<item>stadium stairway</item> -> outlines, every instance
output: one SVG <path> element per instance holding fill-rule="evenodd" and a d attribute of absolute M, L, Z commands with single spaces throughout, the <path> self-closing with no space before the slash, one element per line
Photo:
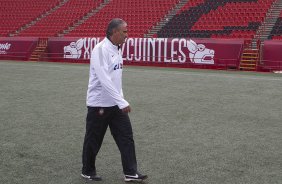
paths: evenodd
<path fill-rule="evenodd" d="M 282 10 L 282 0 L 278 0 L 274 2 L 269 10 L 263 23 L 259 27 L 253 40 L 252 41 L 251 47 L 254 49 L 256 49 L 258 44 L 263 44 L 263 41 L 269 38 L 272 30 Z"/>
<path fill-rule="evenodd" d="M 41 15 L 60 4 L 62 0 L 43 0 L 45 1 L 31 0 L 28 1 L 24 0 L 16 0 L 10 1 L 4 0 L 0 0 L 0 5 L 1 3 L 0 10 L 0 18 L 1 16 L 0 23 L 0 36 L 7 37 L 14 36 L 10 34 L 16 33 L 16 31 L 33 21 L 40 17 Z"/>
<path fill-rule="evenodd" d="M 155 37 L 155 36 L 159 30 L 160 30 L 165 26 L 167 22 L 171 20 L 176 14 L 189 0 L 180 0 L 178 4 L 176 4 L 176 6 L 170 11 L 169 12 L 159 23 L 156 24 L 158 25 L 153 26 L 151 30 L 148 31 L 148 34 L 145 34 L 144 37 L 149 37 L 147 38 Z"/>
<path fill-rule="evenodd" d="M 14 32 L 9 35 L 10 36 L 12 37 L 15 36 L 19 35 L 21 32 L 27 29 L 36 24 L 36 23 L 50 14 L 54 12 L 61 7 L 67 2 L 70 0 L 62 0 L 59 4 L 54 7 L 53 7 L 44 13 L 37 17 L 33 20 L 27 24 L 21 27 Z"/>
<path fill-rule="evenodd" d="M 282 40 L 282 12 L 281 10 L 280 15 L 276 22 L 275 23 L 275 24 L 268 38 L 270 39 L 277 40 Z"/>
<path fill-rule="evenodd" d="M 166 24 L 158 33 L 158 37 L 176 37 L 213 38 L 245 38 L 251 40 L 254 36 L 258 28 L 263 21 L 268 10 L 275 0 L 232 0 L 228 1 L 222 0 L 217 1 L 209 0 L 190 0 L 173 18 L 173 19 Z"/>
<path fill-rule="evenodd" d="M 244 50 L 241 56 L 240 64 L 239 68 L 240 70 L 251 71 L 256 71 L 260 61 L 260 47 L 261 49 L 264 43 L 264 40 L 268 39 L 275 24 L 277 19 L 278 19 L 282 9 L 282 0 L 276 0 L 272 5 L 268 11 L 264 20 L 257 30 L 256 34 L 253 39 L 252 38 L 251 44 L 246 44 L 244 48 Z"/>
<path fill-rule="evenodd" d="M 47 48 L 48 40 L 48 38 L 40 38 L 36 47 L 32 53 L 29 59 L 29 61 L 39 61 L 41 57 L 45 52 Z"/>
<path fill-rule="evenodd" d="M 110 1 L 111 0 L 104 0 L 104 2 L 102 2 L 99 6 L 94 8 L 79 20 L 77 20 L 74 24 L 70 26 L 66 29 L 62 31 L 63 32 L 57 35 L 60 37 L 61 37 L 67 34 L 73 30 L 77 27 L 79 26 L 89 19 L 90 17 L 95 16 L 96 13 L 98 12 L 107 5 Z"/>
<path fill-rule="evenodd" d="M 115 17 L 119 17 L 123 19 L 128 23 L 129 35 L 131 37 L 142 37 L 149 32 L 156 23 L 160 22 L 163 17 L 172 9 L 179 3 L 179 0 L 165 0 L 167 1 L 159 0 L 133 0 L 110 0 L 109 4 L 96 13 L 94 17 L 93 15 L 82 24 L 78 26 L 67 34 L 63 35 L 66 37 L 78 37 L 90 36 L 101 37 L 105 35 L 105 29 L 108 23 L 111 19 Z"/>
<path fill-rule="evenodd" d="M 259 59 L 259 49 L 245 48 L 242 54 L 239 67 L 240 70 L 249 71 L 255 71 L 257 68 L 258 63 Z"/>
<path fill-rule="evenodd" d="M 72 25 L 78 20 L 94 8 L 100 5 L 102 0 L 83 0 L 85 1 L 77 0 L 69 0 L 63 5 L 54 12 L 51 14 L 45 17 L 39 21 L 31 27 L 19 33 L 19 36 L 28 36 L 49 37 L 55 37 L 65 29 Z"/>

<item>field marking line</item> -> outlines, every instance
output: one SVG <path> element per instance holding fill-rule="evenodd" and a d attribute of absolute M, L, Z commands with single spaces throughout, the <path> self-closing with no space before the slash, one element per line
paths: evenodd
<path fill-rule="evenodd" d="M 240 74 L 237 74 L 235 77 L 233 73 L 228 74 L 224 73 L 219 73 L 215 74 L 200 72 L 202 73 L 197 73 L 186 71 L 181 72 L 177 71 L 173 71 L 165 70 L 167 71 L 155 70 L 151 70 L 153 69 L 148 70 L 138 69 L 128 68 L 125 70 L 130 72 L 151 73 L 162 74 L 169 75 L 167 74 L 178 75 L 191 76 L 210 77 L 215 77 L 237 79 L 247 79 L 258 80 L 277 81 L 282 81 L 282 78 L 276 78 L 272 76 L 255 76 L 257 77 L 252 76 L 248 76 Z"/>
<path fill-rule="evenodd" d="M 182 69 L 180 69 L 184 71 L 177 71 L 177 68 L 172 68 L 176 70 L 160 70 L 160 68 L 153 69 L 151 68 L 147 70 L 142 68 L 133 68 L 129 67 L 131 68 L 125 68 L 125 71 L 133 72 L 148 73 L 155 73 L 168 75 L 169 74 L 178 75 L 191 76 L 210 77 L 218 77 L 222 78 L 222 77 L 234 79 L 246 79 L 257 80 L 276 81 L 282 81 L 282 77 L 280 78 L 275 77 L 271 76 L 247 76 L 243 74 L 237 73 L 235 77 L 233 73 L 228 74 L 224 73 L 212 73 L 212 74 L 207 71 L 204 72 L 199 70 L 199 72 L 197 71 L 190 72 L 189 70 L 185 71 Z M 69 65 L 66 63 L 56 65 L 52 65 L 48 63 L 47 62 L 45 66 L 45 61 L 44 63 L 44 67 L 41 66 L 43 65 L 37 65 L 40 63 L 28 63 L 30 67 L 31 66 L 36 67 L 40 67 L 40 69 L 51 68 L 66 69 L 66 66 L 72 66 L 82 68 L 89 68 L 89 65 L 79 64 L 73 64 Z M 281 74 L 276 74 L 279 75 Z"/>

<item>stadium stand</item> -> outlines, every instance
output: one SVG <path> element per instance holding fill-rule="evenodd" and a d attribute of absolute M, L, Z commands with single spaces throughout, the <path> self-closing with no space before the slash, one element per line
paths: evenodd
<path fill-rule="evenodd" d="M 255 36 L 256 31 L 263 21 L 270 7 L 275 0 L 221 0 L 217 1 L 209 0 L 190 0 L 158 33 L 158 37 L 178 37 L 215 38 L 242 38 L 251 39 Z"/>
<path fill-rule="evenodd" d="M 0 13 L 1 11 L 0 20 L 0 36 L 9 36 L 9 34 L 14 32 L 23 26 L 24 26 L 34 20 L 47 11 L 59 4 L 60 0 L 46 0 L 42 1 L 30 0 L 29 1 L 23 0 L 14 0 L 10 1 L 6 0 L 1 0 Z"/>
<path fill-rule="evenodd" d="M 52 37 L 56 37 L 64 34 L 63 30 L 67 30 L 70 26 L 75 28 L 63 36 L 70 37 L 92 36 L 99 37 L 104 36 L 104 31 L 108 21 L 115 17 L 120 17 L 128 21 L 130 37 L 143 37 L 171 10 L 181 1 L 179 0 L 137 0 L 133 1 L 129 0 L 112 0 L 103 8 L 88 19 L 83 18 L 88 13 L 92 11 L 100 5 L 105 0 L 50 0 L 42 1 L 32 0 L 28 1 L 20 0 L 9 1 L 5 0 L 0 0 L 1 4 L 0 11 L 1 9 L 0 36 L 8 36 L 18 30 L 32 21 L 37 23 L 19 32 L 18 36 Z M 157 32 L 156 37 L 181 37 L 204 38 L 237 38 L 252 39 L 261 24 L 264 20 L 269 9 L 275 0 L 220 0 L 216 1 L 210 0 L 189 0 L 162 29 Z M 277 21 L 276 25 L 273 29 L 269 38 L 279 39 L 281 28 L 278 24 L 281 24 L 281 16 Z M 55 11 L 45 17 L 41 18 L 42 15 L 62 2 L 65 3 Z M 79 23 L 77 27 L 73 26 L 77 23 Z"/>
<path fill-rule="evenodd" d="M 36 23 L 36 24 L 20 33 L 18 36 L 33 36 L 48 37 L 57 36 L 58 33 L 72 25 L 76 21 L 81 19 L 84 15 L 94 8 L 94 9 L 103 1 L 101 0 L 70 0 L 67 2 L 61 7 L 53 13 L 45 17 Z M 40 31 L 44 29 L 44 32 Z"/>
<path fill-rule="evenodd" d="M 127 21 L 129 26 L 130 37 L 142 37 L 151 29 L 153 25 L 160 21 L 160 19 L 166 15 L 170 9 L 172 9 L 179 0 L 165 0 L 167 1 L 159 0 L 133 0 L 135 1 L 127 0 L 114 0 L 101 10 L 82 24 L 65 36 L 71 37 L 72 36 L 91 36 L 100 37 L 105 36 L 105 29 L 109 21 L 113 18 L 118 17 L 123 19 Z"/>
<path fill-rule="evenodd" d="M 269 39 L 280 40 L 282 40 L 282 12 L 281 12 L 279 17 L 276 22 L 269 36 Z"/>
<path fill-rule="evenodd" d="M 179 53 L 175 50 L 175 46 L 171 47 L 171 52 L 165 52 L 168 41 L 179 42 L 180 45 L 184 43 L 183 38 L 193 38 L 200 43 L 199 49 L 204 49 L 202 42 L 206 40 L 213 42 L 220 41 L 216 39 L 196 39 L 199 38 L 217 38 L 221 39 L 232 38 L 234 42 L 239 41 L 242 49 L 233 61 L 236 61 L 236 66 L 231 66 L 243 70 L 256 70 L 264 64 L 262 56 L 270 54 L 271 50 L 261 54 L 262 49 L 266 50 L 279 42 L 282 38 L 282 0 L 165 0 L 62 0 L 0 0 L 0 38 L 2 39 L 1 48 L 2 58 L 6 58 L 11 55 L 18 59 L 16 48 L 23 49 L 21 41 L 32 42 L 32 47 L 26 48 L 27 52 L 25 58 L 31 60 L 38 61 L 50 51 L 49 46 L 53 44 L 53 49 L 60 52 L 58 56 L 59 60 L 69 58 L 74 55 L 65 55 L 65 48 L 69 48 L 68 52 L 80 52 L 84 51 L 83 59 L 87 59 L 87 54 L 94 43 L 97 37 L 105 37 L 105 30 L 108 23 L 112 18 L 118 17 L 124 19 L 128 23 L 129 37 L 133 38 L 154 37 L 158 37 L 160 48 L 165 51 L 159 51 L 159 57 L 167 58 L 164 62 L 174 62 L 179 61 L 173 57 L 180 53 L 184 54 L 185 47 L 179 47 Z M 231 61 L 227 59 L 222 65 L 223 59 L 216 58 L 222 50 L 216 50 L 217 55 L 213 61 L 216 66 L 224 66 L 228 68 Z M 135 42 L 134 46 L 129 49 L 137 49 L 137 41 L 142 41 L 150 40 L 149 44 L 154 45 L 156 39 L 131 39 L 131 43 Z M 151 51 L 146 51 L 144 43 L 142 52 L 139 48 L 139 53 L 144 54 L 143 61 L 148 60 Z M 268 69 L 278 68 L 282 66 L 279 62 L 272 64 L 268 64 Z M 205 49 L 206 52 L 210 50 L 210 55 L 215 53 L 216 45 L 212 49 Z M 189 52 L 189 56 L 196 53 L 188 48 Z M 162 39 L 164 38 L 180 38 L 182 39 Z M 206 62 L 206 58 L 202 58 L 201 62 Z M 141 56 L 135 60 L 140 61 Z M 264 60 L 270 61 L 271 57 Z M 266 40 L 264 39 L 277 39 L 275 40 Z M 276 57 L 277 61 L 282 59 Z M 233 41 L 228 39 L 228 43 Z M 163 48 L 161 42 L 164 41 Z M 180 58 L 179 62 L 184 62 Z M 267 47 L 264 47 L 267 41 Z M 147 59 L 144 57 L 148 54 Z M 160 56 L 163 52 L 164 56 Z"/>

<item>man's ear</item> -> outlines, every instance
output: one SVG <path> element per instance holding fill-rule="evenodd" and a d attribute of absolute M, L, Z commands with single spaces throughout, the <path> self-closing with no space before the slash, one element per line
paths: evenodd
<path fill-rule="evenodd" d="M 116 28 L 114 29 L 113 30 L 113 34 L 117 33 L 118 31 L 118 29 Z"/>

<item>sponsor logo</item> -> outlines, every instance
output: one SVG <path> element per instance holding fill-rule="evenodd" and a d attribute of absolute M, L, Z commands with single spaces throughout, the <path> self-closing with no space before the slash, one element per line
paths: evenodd
<path fill-rule="evenodd" d="M 65 46 L 64 47 L 64 58 L 71 59 L 90 59 L 90 54 L 95 45 L 99 43 L 100 42 L 100 38 L 80 38 L 75 42 L 71 42 L 69 45 Z"/>
<path fill-rule="evenodd" d="M 123 68 L 123 64 L 121 63 L 119 63 L 114 66 L 114 70 L 122 69 Z"/>
<path fill-rule="evenodd" d="M 102 116 L 104 113 L 104 109 L 102 108 L 100 108 L 98 113 L 100 113 L 98 114 Z"/>
<path fill-rule="evenodd" d="M 11 48 L 11 44 L 9 43 L 0 43 L 0 54 L 7 54 L 7 52 L 5 51 L 7 51 Z"/>
<path fill-rule="evenodd" d="M 187 46 L 190 53 L 189 54 L 190 61 L 193 63 L 204 64 L 214 64 L 214 59 L 215 51 L 211 49 L 206 48 L 206 46 L 202 44 L 198 44 L 192 40 L 191 39 L 187 41 Z"/>
<path fill-rule="evenodd" d="M 64 47 L 64 58 L 79 59 L 81 56 L 82 51 L 81 50 L 83 46 L 83 39 L 80 39 L 75 42 L 71 42 L 70 45 Z"/>
<path fill-rule="evenodd" d="M 138 178 L 138 175 L 136 174 L 134 175 L 125 175 L 126 177 L 137 178 Z"/>

